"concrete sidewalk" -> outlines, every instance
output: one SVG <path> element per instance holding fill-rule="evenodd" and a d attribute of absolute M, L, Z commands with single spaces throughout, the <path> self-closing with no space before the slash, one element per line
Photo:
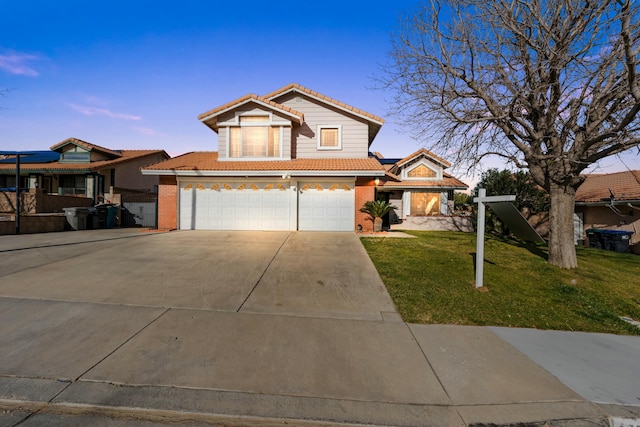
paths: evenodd
<path fill-rule="evenodd" d="M 601 394 L 609 399 L 594 399 L 535 356 L 559 348 L 537 331 L 496 328 L 403 324 L 356 236 L 350 233 L 248 233 L 196 232 L 122 235 L 108 234 L 59 236 L 74 249 L 70 258 L 49 235 L 49 253 L 34 239 L 21 245 L 14 238 L 0 244 L 0 331 L 0 426 L 80 425 L 143 426 L 171 424 L 198 425 L 377 425 L 410 426 L 534 425 L 608 425 L 609 415 L 631 418 L 638 407 L 632 399 L 640 373 L 634 363 L 638 337 L 593 337 L 609 346 L 606 353 L 590 347 L 583 360 L 611 354 L 611 344 L 625 349 L 614 362 L 625 368 L 599 376 L 557 365 L 572 378 L 580 377 L 584 384 L 609 378 L 604 387 L 614 390 L 621 376 L 627 379 L 619 394 Z M 575 357 L 568 348 L 563 357 Z"/>

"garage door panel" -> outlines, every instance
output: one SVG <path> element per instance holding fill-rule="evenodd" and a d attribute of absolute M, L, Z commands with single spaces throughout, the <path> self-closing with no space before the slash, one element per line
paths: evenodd
<path fill-rule="evenodd" d="M 196 182 L 182 182 L 180 186 L 180 229 L 242 230 L 288 230 L 290 226 L 290 190 L 272 190 L 279 187 L 274 183 L 258 185 L 247 181 L 200 184 Z"/>
<path fill-rule="evenodd" d="M 309 181 L 300 183 L 301 192 L 299 194 L 299 229 L 303 231 L 353 231 L 355 219 L 355 195 L 353 189 L 353 181 L 338 181 L 327 183 L 321 183 Z"/>

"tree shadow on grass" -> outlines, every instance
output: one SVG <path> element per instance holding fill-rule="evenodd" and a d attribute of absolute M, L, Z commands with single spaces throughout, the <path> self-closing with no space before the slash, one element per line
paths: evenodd
<path fill-rule="evenodd" d="M 524 241 L 511 237 L 499 235 L 491 234 L 487 234 L 490 238 L 503 243 L 528 250 L 531 253 L 547 261 L 548 261 L 548 243 L 542 244 L 532 242 Z"/>
<path fill-rule="evenodd" d="M 517 239 L 505 237 L 495 237 L 499 240 L 507 244 L 528 250 L 531 253 L 547 261 L 548 261 L 548 244 L 540 244 L 532 242 L 519 240 Z"/>

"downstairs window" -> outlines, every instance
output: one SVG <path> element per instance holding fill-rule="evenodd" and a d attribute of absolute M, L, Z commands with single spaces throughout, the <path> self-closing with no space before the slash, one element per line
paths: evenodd
<path fill-rule="evenodd" d="M 412 192 L 411 197 L 410 214 L 413 216 L 429 216 L 440 215 L 440 193 L 418 192 Z"/>

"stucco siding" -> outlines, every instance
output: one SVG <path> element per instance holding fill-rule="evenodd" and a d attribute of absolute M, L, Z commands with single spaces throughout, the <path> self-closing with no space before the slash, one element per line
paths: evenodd
<path fill-rule="evenodd" d="M 341 111 L 299 94 L 288 94 L 275 101 L 303 113 L 305 121 L 302 126 L 294 128 L 292 134 L 292 148 L 296 158 L 368 158 L 368 125 L 366 121 L 355 116 L 351 116 Z M 341 125 L 342 145 L 341 150 L 317 150 L 317 131 L 318 125 Z"/>
<path fill-rule="evenodd" d="M 165 160 L 164 156 L 158 153 L 121 163 L 113 167 L 116 169 L 115 186 L 121 188 L 153 191 L 158 184 L 159 180 L 157 175 L 142 175 L 140 168 Z M 110 177 L 110 168 L 98 172 L 108 177 Z M 108 191 L 108 186 L 105 190 Z"/>
<path fill-rule="evenodd" d="M 623 205 L 617 207 L 624 216 L 620 216 L 612 211 L 611 209 L 605 206 L 576 206 L 575 213 L 583 213 L 583 218 L 584 230 L 592 228 L 597 228 L 619 230 L 629 231 L 634 233 L 630 239 L 631 249 L 636 253 L 640 253 L 640 213 Z M 585 240 L 585 244 L 588 245 L 586 233 L 581 237 Z"/>

